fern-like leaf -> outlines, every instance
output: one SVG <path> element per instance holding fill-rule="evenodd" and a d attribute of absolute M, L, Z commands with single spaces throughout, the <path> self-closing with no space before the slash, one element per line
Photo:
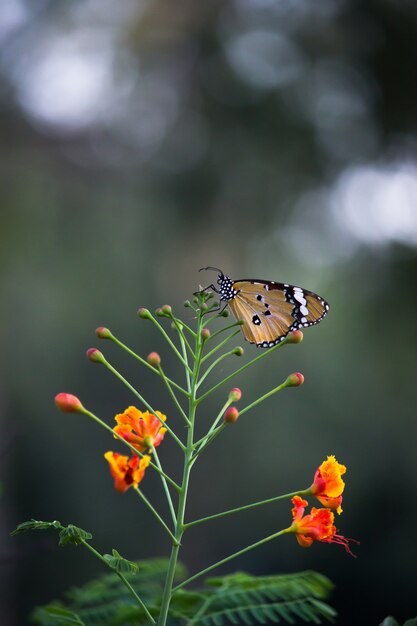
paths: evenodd
<path fill-rule="evenodd" d="M 33 615 L 34 619 L 45 626 L 86 626 L 76 613 L 64 608 L 58 604 L 50 604 L 36 609 Z"/>
<path fill-rule="evenodd" d="M 325 619 L 331 621 L 335 615 L 334 610 L 324 602 L 332 588 L 331 581 L 316 572 L 304 572 L 296 574 L 258 577 L 240 572 L 226 577 L 208 579 L 202 589 L 193 591 L 181 589 L 174 594 L 170 608 L 168 626 L 176 626 L 184 622 L 189 626 L 254 626 L 285 622 L 291 624 L 302 622 L 318 624 Z M 32 617 L 34 622 L 42 626 L 141 626 L 149 623 L 146 615 L 117 576 L 113 573 L 94 580 L 81 587 L 70 590 L 66 595 L 66 603 L 56 603 L 36 610 Z M 113 552 L 113 556 L 108 555 L 115 568 L 126 568 L 125 575 L 155 618 L 159 614 L 162 591 L 168 564 L 164 558 L 137 562 L 138 570 L 134 576 L 130 562 L 123 560 L 117 552 Z M 176 574 L 176 580 L 184 579 L 186 575 L 185 568 L 179 563 Z"/>
<path fill-rule="evenodd" d="M 129 592 L 115 573 L 111 573 L 92 580 L 82 587 L 74 588 L 65 594 L 65 602 L 59 604 L 55 603 L 51 606 L 59 606 L 76 615 L 80 621 L 67 623 L 89 626 L 116 626 L 148 624 L 149 621 L 143 611 L 134 600 Z M 168 565 L 168 561 L 164 559 L 151 559 L 134 563 L 132 568 L 130 562 L 122 563 L 117 560 L 122 557 L 113 553 L 112 558 L 116 558 L 115 567 L 119 562 L 119 567 L 126 568 L 124 575 L 131 585 L 139 595 L 153 615 L 157 615 Z M 41 626 L 61 626 L 66 623 L 57 619 L 47 612 L 47 607 L 42 607 L 35 610 L 32 614 L 32 621 Z M 175 577 L 176 581 L 183 580 L 186 575 L 185 567 L 178 563 Z M 137 574 L 132 573 L 137 567 Z"/>
<path fill-rule="evenodd" d="M 332 589 L 332 583 L 325 577 L 315 572 L 305 572 L 289 575 L 257 577 L 242 572 L 228 576 L 208 579 L 206 583 L 207 587 L 196 594 L 181 590 L 174 596 L 171 607 L 171 616 L 187 620 L 188 626 L 222 626 L 226 624 L 251 626 L 273 622 L 277 623 L 284 621 L 291 624 L 299 620 L 319 624 L 324 619 L 332 621 L 336 614 L 332 608 L 323 601 Z"/>
<path fill-rule="evenodd" d="M 138 570 L 138 564 L 121 557 L 121 556 L 116 549 L 112 549 L 112 555 L 104 554 L 103 557 L 111 569 L 112 569 L 118 573 L 125 574 L 136 574 Z"/>
<path fill-rule="evenodd" d="M 292 624 L 299 618 L 306 622 L 312 622 L 316 624 L 320 624 L 323 618 L 332 621 L 336 614 L 334 610 L 329 606 L 314 600 L 314 598 L 309 599 L 265 604 L 255 604 L 226 609 L 222 611 L 209 611 L 197 621 L 189 619 L 188 624 L 200 624 L 206 626 L 224 626 L 227 622 L 234 625 L 243 624 L 250 626 L 257 624 L 267 624 L 271 622 L 278 623 L 282 621 Z"/>

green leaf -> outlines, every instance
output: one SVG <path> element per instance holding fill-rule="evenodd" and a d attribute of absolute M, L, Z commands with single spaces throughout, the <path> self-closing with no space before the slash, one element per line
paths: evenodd
<path fill-rule="evenodd" d="M 82 621 L 77 614 L 69 610 L 68 610 L 57 604 L 51 604 L 44 607 L 36 609 L 33 615 L 34 621 L 44 625 L 45 626 L 56 626 L 60 625 L 71 626 L 86 626 L 85 622 Z"/>
<path fill-rule="evenodd" d="M 239 619 L 236 614 L 232 611 L 226 610 L 225 613 L 225 617 L 233 624 L 239 624 Z"/>
<path fill-rule="evenodd" d="M 52 522 L 39 521 L 34 519 L 20 524 L 17 527 L 11 534 L 13 536 L 32 530 L 47 530 L 52 528 L 60 531 L 59 534 L 59 545 L 64 546 L 68 544 L 78 545 L 84 541 L 92 538 L 92 534 L 74 525 L 70 524 L 65 528 L 60 522 L 56 520 Z"/>
<path fill-rule="evenodd" d="M 18 525 L 16 529 L 10 533 L 11 537 L 28 531 L 35 530 L 46 530 L 51 528 L 58 529 L 62 529 L 63 527 L 59 521 L 48 522 L 35 520 L 34 518 L 30 520 L 22 523 Z"/>
<path fill-rule="evenodd" d="M 243 624 L 247 626 L 264 625 L 282 620 L 291 624 L 301 621 L 319 624 L 324 619 L 332 621 L 337 613 L 323 601 L 332 589 L 332 583 L 322 575 L 312 571 L 286 575 L 257 577 L 241 572 L 222 577 L 212 578 L 206 581 L 207 587 L 197 592 L 188 592 L 183 589 L 173 596 L 170 614 L 179 616 L 186 620 L 189 626 L 218 626 Z"/>
<path fill-rule="evenodd" d="M 264 612 L 266 616 L 269 620 L 271 620 L 276 623 L 280 621 L 280 620 L 275 611 L 274 611 L 272 607 L 266 605 L 264 609 Z"/>
<path fill-rule="evenodd" d="M 114 569 L 117 573 L 128 574 L 136 574 L 139 568 L 137 564 L 122 557 L 120 555 L 116 549 L 112 549 L 112 555 L 104 554 L 103 557 L 106 561 L 110 568 Z"/>
<path fill-rule="evenodd" d="M 92 534 L 76 526 L 70 524 L 66 527 L 62 528 L 59 534 L 59 545 L 64 546 L 70 544 L 75 545 L 79 545 L 83 543 L 83 542 L 92 538 Z"/>
<path fill-rule="evenodd" d="M 110 572 L 93 579 L 81 587 L 73 588 L 66 593 L 62 606 L 78 615 L 86 626 L 149 626 L 149 620 L 143 611 L 132 598 L 131 594 L 114 571 Z M 125 576 L 131 585 L 145 603 L 152 615 L 158 615 L 162 592 L 168 567 L 168 560 L 156 558 L 137 562 L 138 570 L 136 574 L 126 573 Z M 60 626 L 59 622 L 54 622 L 39 608 L 31 615 L 40 626 Z M 187 573 L 182 564 L 178 562 L 175 574 L 175 581 L 185 580 Z M 171 622 L 170 626 L 178 625 L 179 618 L 175 617 Z M 202 596 L 198 596 L 199 604 Z"/>
<path fill-rule="evenodd" d="M 379 626 L 400 626 L 398 622 L 391 616 L 387 616 Z"/>

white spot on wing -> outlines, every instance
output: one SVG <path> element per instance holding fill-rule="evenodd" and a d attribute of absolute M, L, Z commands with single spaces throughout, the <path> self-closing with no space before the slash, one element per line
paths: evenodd
<path fill-rule="evenodd" d="M 302 305 L 306 305 L 307 303 L 306 299 L 304 297 L 304 292 L 301 290 L 296 292 L 294 289 L 294 296 L 297 301 Z"/>

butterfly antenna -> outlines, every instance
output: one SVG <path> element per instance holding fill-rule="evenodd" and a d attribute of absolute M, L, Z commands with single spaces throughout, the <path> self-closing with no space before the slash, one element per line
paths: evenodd
<path fill-rule="evenodd" d="M 199 271 L 212 270 L 218 272 L 221 277 L 225 276 L 224 275 L 224 273 L 219 268 L 208 266 L 209 267 L 204 267 L 199 269 Z"/>

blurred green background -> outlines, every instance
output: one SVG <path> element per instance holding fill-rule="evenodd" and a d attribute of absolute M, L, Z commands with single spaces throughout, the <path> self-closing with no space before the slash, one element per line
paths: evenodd
<path fill-rule="evenodd" d="M 316 291 L 330 302 L 331 312 L 320 326 L 306 331 L 304 343 L 279 350 L 234 381 L 243 391 L 242 407 L 299 369 L 306 376 L 305 386 L 275 395 L 228 430 L 201 460 L 192 479 L 189 519 L 308 486 L 320 461 L 333 452 L 348 467 L 343 516 L 337 520 L 341 534 L 361 540 L 354 560 L 338 547 L 319 544 L 303 551 L 293 538 L 284 538 L 236 561 L 222 572 L 246 569 L 257 575 L 316 568 L 337 584 L 332 601 L 339 613 L 338 625 L 377 624 L 389 613 L 402 621 L 417 614 L 416 337 L 417 173 L 417 8 L 414 0 L 312 0 L 112 1 L 3 0 L 0 18 L 1 193 L 0 197 L 1 417 L 0 623 L 5 626 L 26 625 L 30 610 L 103 571 L 90 555 L 78 549 L 57 549 L 56 537 L 45 533 L 11 538 L 8 533 L 20 522 L 30 518 L 71 522 L 92 531 L 97 548 L 108 553 L 115 546 L 129 559 L 167 555 L 169 543 L 133 494 L 117 495 L 102 453 L 116 444 L 83 416 L 57 413 L 52 400 L 57 391 L 71 392 L 109 423 L 133 398 L 107 371 L 86 361 L 85 349 L 98 344 L 108 357 L 181 431 L 182 425 L 157 380 L 110 344 L 95 339 L 94 328 L 103 324 L 142 355 L 160 351 L 167 373 L 177 374 L 176 362 L 151 325 L 135 316 L 138 306 L 154 308 L 168 302 L 190 322 L 190 311 L 182 309 L 183 300 L 214 277 L 197 273 L 200 266 L 216 265 L 235 278 L 250 277 L 289 282 Z M 290 507 L 284 502 L 194 529 L 186 539 L 182 556 L 191 573 L 290 523 Z M 167 438 L 159 452 L 165 467 L 178 477 L 181 466 L 176 447 Z M 148 471 L 144 491 L 161 509 L 164 505 L 159 481 Z M 217 373 L 218 378 L 258 353 L 240 338 L 246 354 Z M 205 424 L 224 400 L 225 387 L 200 416 Z"/>

